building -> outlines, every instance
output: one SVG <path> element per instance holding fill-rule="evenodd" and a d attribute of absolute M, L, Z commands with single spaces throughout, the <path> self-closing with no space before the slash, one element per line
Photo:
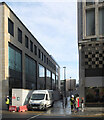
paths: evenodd
<path fill-rule="evenodd" d="M 85 99 L 86 106 L 104 106 L 104 21 L 104 4 L 103 0 L 98 0 L 96 3 L 94 0 L 90 2 L 78 2 L 78 38 L 79 56 L 79 73 L 80 93 L 80 97 L 84 97 Z"/>
<path fill-rule="evenodd" d="M 65 91 L 68 92 L 72 91 L 76 89 L 76 79 L 67 79 L 65 80 L 61 80 L 61 84 L 60 88 L 61 86 L 61 91 Z"/>
<path fill-rule="evenodd" d="M 26 27 L 15 14 L 8 6 L 6 3 L 2 2 L 3 3 L 0 3 L 0 48 L 0 91 L 3 91 L 1 92 L 0 93 L 0 102 L 3 101 L 3 103 L 1 105 L 3 104 L 4 107 L 5 103 L 5 98 L 8 94 L 11 98 L 12 92 L 12 88 L 20 88 L 33 90 L 34 89 L 50 89 L 57 90 L 59 89 L 60 79 L 60 68 L 59 66 L 53 58 L 42 46 L 37 40 Z"/>
<path fill-rule="evenodd" d="M 76 79 L 66 79 L 66 91 L 72 91 L 76 89 Z"/>

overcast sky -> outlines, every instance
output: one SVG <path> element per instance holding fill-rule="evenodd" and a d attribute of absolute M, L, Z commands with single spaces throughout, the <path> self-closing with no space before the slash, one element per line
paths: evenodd
<path fill-rule="evenodd" d="M 77 3 L 75 2 L 64 2 L 65 0 L 62 2 L 51 2 L 41 2 L 42 0 L 39 2 L 34 2 L 30 0 L 32 2 L 7 2 L 7 3 L 9 6 L 20 19 L 30 31 L 37 39 L 41 44 L 47 51 L 49 54 L 53 56 L 59 65 L 60 67 L 60 73 L 61 79 L 64 79 L 63 67 L 65 66 L 66 68 L 66 77 L 68 80 L 71 76 L 71 78 L 75 78 L 77 81 L 77 83 L 79 78 L 78 69 L 78 56 L 77 37 Z"/>

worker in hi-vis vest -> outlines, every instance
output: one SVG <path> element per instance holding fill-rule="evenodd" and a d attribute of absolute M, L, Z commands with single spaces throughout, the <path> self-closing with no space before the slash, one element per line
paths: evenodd
<path fill-rule="evenodd" d="M 6 103 L 8 111 L 9 109 L 9 105 L 10 103 L 9 96 L 6 97 Z"/>

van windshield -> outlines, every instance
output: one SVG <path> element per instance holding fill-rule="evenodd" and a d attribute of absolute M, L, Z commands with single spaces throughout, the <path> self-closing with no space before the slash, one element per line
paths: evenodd
<path fill-rule="evenodd" d="M 31 100 L 43 100 L 45 95 L 46 94 L 32 94 Z"/>

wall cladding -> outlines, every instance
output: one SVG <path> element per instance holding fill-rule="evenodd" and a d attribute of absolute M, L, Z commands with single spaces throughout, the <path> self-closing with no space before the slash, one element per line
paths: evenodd
<path fill-rule="evenodd" d="M 100 42 L 95 42 L 88 44 L 87 42 L 84 46 L 84 59 L 85 63 L 84 61 L 85 65 L 85 77 L 89 77 L 100 76 L 104 76 L 104 71 L 103 73 L 104 69 L 104 43 L 102 42 L 98 43 Z"/>

